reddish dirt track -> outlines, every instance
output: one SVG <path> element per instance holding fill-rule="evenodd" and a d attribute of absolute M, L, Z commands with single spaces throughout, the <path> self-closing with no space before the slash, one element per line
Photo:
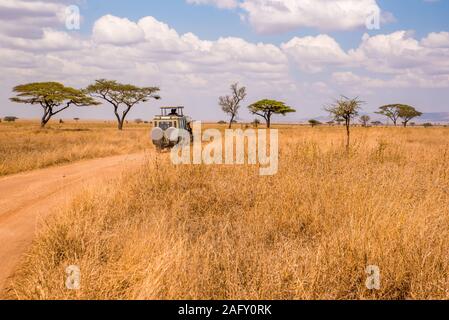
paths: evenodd
<path fill-rule="evenodd" d="M 38 222 L 52 211 L 56 207 L 63 205 L 72 199 L 74 195 L 84 187 L 94 183 L 101 183 L 108 179 L 120 176 L 125 171 L 142 164 L 149 155 L 141 154 L 123 155 L 79 162 L 62 166 L 43 169 L 0 178 L 0 295 L 4 290 L 8 279 L 13 273 L 36 234 Z"/>

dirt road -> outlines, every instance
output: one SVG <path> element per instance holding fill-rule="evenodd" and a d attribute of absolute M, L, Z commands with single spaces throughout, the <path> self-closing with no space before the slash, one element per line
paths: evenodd
<path fill-rule="evenodd" d="M 22 255 L 30 245 L 36 233 L 37 222 L 48 214 L 55 207 L 65 204 L 82 188 L 91 183 L 100 183 L 106 179 L 119 176 L 124 171 L 143 163 L 148 156 L 143 154 L 115 156 L 107 158 L 84 161 L 68 165 L 44 169 L 0 178 L 0 296 L 5 288 L 7 279 L 12 275 Z"/>

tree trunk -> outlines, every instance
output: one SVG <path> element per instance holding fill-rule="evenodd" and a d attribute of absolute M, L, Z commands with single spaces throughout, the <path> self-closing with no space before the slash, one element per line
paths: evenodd
<path fill-rule="evenodd" d="M 270 129 L 271 127 L 271 118 L 269 115 L 266 120 L 267 122 L 267 128 Z"/>
<path fill-rule="evenodd" d="M 349 152 L 350 146 L 350 123 L 347 119 L 346 122 L 347 139 L 346 148 L 347 152 Z"/>
<path fill-rule="evenodd" d="M 123 130 L 123 125 L 124 125 L 127 114 L 128 114 L 132 107 L 132 105 L 128 105 L 126 110 L 123 113 L 121 118 L 117 113 L 117 116 L 119 120 L 119 124 L 118 128 L 120 131 Z"/>
<path fill-rule="evenodd" d="M 52 115 L 52 111 L 50 110 L 45 110 L 43 117 L 41 119 L 41 126 L 40 124 L 41 129 L 45 128 L 46 124 L 48 123 L 51 118 Z"/>
<path fill-rule="evenodd" d="M 229 125 L 229 129 L 232 129 L 232 125 L 235 117 L 236 116 L 232 115 Z"/>
<path fill-rule="evenodd" d="M 122 131 L 123 129 L 124 119 L 119 119 L 118 122 L 118 130 Z"/>
<path fill-rule="evenodd" d="M 118 126 L 118 130 L 122 131 L 123 129 L 124 117 L 120 117 L 119 113 L 118 112 L 118 107 L 115 106 L 114 111 L 115 114 L 117 119 Z"/>
<path fill-rule="evenodd" d="M 48 121 L 46 121 L 43 119 L 42 118 L 40 127 L 41 129 L 45 128 L 46 125 Z"/>

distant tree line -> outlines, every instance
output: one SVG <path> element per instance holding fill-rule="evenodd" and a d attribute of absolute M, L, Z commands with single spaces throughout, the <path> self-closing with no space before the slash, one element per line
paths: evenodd
<path fill-rule="evenodd" d="M 357 118 L 364 102 L 356 98 L 350 99 L 343 96 L 324 109 L 331 114 L 333 120 L 326 123 L 330 125 L 339 124 L 344 124 L 347 129 L 347 145 L 349 148 L 350 134 L 350 127 L 353 120 Z M 289 113 L 296 112 L 296 110 L 279 101 L 268 99 L 263 99 L 248 106 L 249 112 L 264 119 L 268 128 L 270 128 L 272 116 L 278 114 L 285 115 Z M 226 114 L 230 116 L 229 129 L 236 122 L 241 106 L 241 102 L 247 97 L 247 91 L 246 87 L 239 87 L 238 83 L 231 84 L 231 95 L 228 95 L 219 97 L 219 105 Z M 380 107 L 376 113 L 385 116 L 393 121 L 395 127 L 400 119 L 404 127 L 407 127 L 411 120 L 422 115 L 422 113 L 418 111 L 413 107 L 405 104 L 393 104 Z M 361 115 L 359 120 L 363 127 L 368 127 L 372 118 L 367 115 Z M 313 127 L 319 126 L 323 123 L 315 119 L 310 119 L 309 124 Z M 372 121 L 371 125 L 377 126 L 382 125 L 381 121 Z M 219 124 L 225 124 L 225 121 L 220 121 Z"/>
<path fill-rule="evenodd" d="M 371 119 L 368 115 L 359 116 L 363 102 L 358 97 L 354 98 L 350 98 L 343 96 L 337 99 L 331 104 L 324 108 L 334 119 L 327 124 L 333 125 L 335 123 L 341 124 L 342 122 L 346 128 L 346 148 L 349 152 L 350 144 L 350 129 L 353 121 L 358 117 L 363 127 L 368 127 Z M 296 112 L 296 110 L 279 101 L 268 99 L 263 99 L 248 106 L 249 111 L 253 114 L 259 116 L 264 119 L 268 128 L 270 128 L 272 116 L 278 114 L 286 115 L 288 113 Z M 238 83 L 231 84 L 231 95 L 219 97 L 219 104 L 224 112 L 230 116 L 229 128 L 231 128 L 233 123 L 238 116 L 241 102 L 246 98 L 247 94 L 246 87 L 239 87 Z M 405 104 L 393 104 L 380 107 L 376 113 L 385 116 L 393 121 L 395 127 L 400 119 L 404 127 L 407 127 L 411 120 L 422 115 L 422 113 L 418 111 L 413 107 Z M 322 124 L 319 120 L 311 119 L 309 123 L 313 128 Z M 371 125 L 381 125 L 381 121 L 372 121 Z M 224 121 L 219 123 L 225 123 Z"/>
<path fill-rule="evenodd" d="M 13 88 L 15 96 L 9 99 L 13 102 L 41 106 L 43 110 L 41 121 L 42 129 L 56 115 L 74 106 L 78 107 L 95 106 L 105 102 L 111 106 L 116 117 L 118 129 L 122 130 L 127 117 L 132 108 L 151 99 L 160 99 L 158 87 L 140 87 L 129 84 L 123 84 L 113 80 L 99 79 L 84 89 L 76 89 L 57 82 L 42 82 L 19 85 Z M 343 96 L 324 108 L 332 115 L 333 120 L 327 124 L 342 123 L 346 126 L 347 141 L 346 145 L 349 150 L 350 142 L 350 128 L 353 120 L 357 118 L 364 102 L 356 98 L 348 98 Z M 267 129 L 271 127 L 272 115 L 285 115 L 297 111 L 279 100 L 263 99 L 249 105 L 248 109 L 250 113 L 264 119 Z M 230 88 L 232 94 L 219 97 L 219 105 L 230 118 L 229 123 L 229 128 L 236 122 L 242 103 L 247 97 L 247 87 L 240 87 L 238 83 L 233 83 Z M 377 113 L 386 117 L 392 121 L 395 127 L 401 119 L 403 127 L 407 127 L 411 120 L 423 114 L 411 106 L 403 104 L 392 104 L 380 107 Z M 367 127 L 371 118 L 367 115 L 362 115 L 359 119 L 363 126 Z M 313 127 L 321 125 L 320 121 L 312 119 L 308 122 Z M 257 118 L 252 124 L 257 127 L 261 123 Z M 372 125 L 380 125 L 380 121 L 373 121 Z M 135 123 L 142 123 L 142 119 L 137 119 Z M 10 118 L 3 121 L 16 121 Z M 77 122 L 78 118 L 74 118 Z"/>

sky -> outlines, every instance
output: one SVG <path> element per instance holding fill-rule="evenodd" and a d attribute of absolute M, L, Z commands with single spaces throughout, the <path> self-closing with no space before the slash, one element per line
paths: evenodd
<path fill-rule="evenodd" d="M 372 114 L 379 106 L 392 103 L 409 104 L 424 112 L 449 112 L 449 0 L 171 0 L 167 1 L 145 0 L 61 0 L 0 0 L 0 116 L 14 115 L 23 118 L 38 118 L 42 112 L 41 107 L 16 104 L 9 101 L 14 85 L 32 82 L 57 81 L 76 88 L 83 88 L 100 78 L 112 79 L 141 86 L 159 86 L 162 100 L 149 102 L 136 106 L 129 115 L 129 119 L 141 118 L 150 120 L 157 113 L 160 106 L 183 105 L 190 116 L 197 120 L 227 120 L 218 104 L 218 97 L 230 94 L 230 85 L 235 82 L 247 88 L 248 96 L 243 103 L 239 117 L 241 121 L 251 121 L 255 117 L 248 113 L 246 106 L 264 98 L 280 100 L 296 109 L 297 113 L 276 117 L 277 121 L 293 122 L 325 116 L 324 107 L 340 96 L 359 97 L 365 102 L 363 113 Z M 57 116 L 62 118 L 101 119 L 115 119 L 109 104 L 97 107 L 73 108 Z M 80 12 L 79 29 L 77 24 L 73 9 Z"/>

